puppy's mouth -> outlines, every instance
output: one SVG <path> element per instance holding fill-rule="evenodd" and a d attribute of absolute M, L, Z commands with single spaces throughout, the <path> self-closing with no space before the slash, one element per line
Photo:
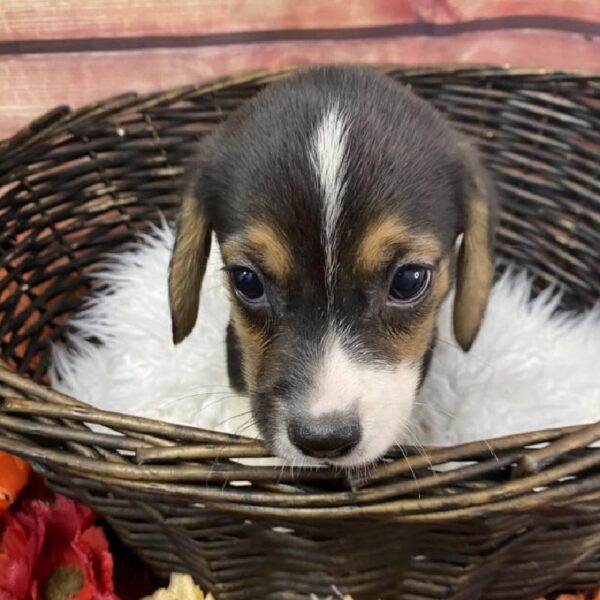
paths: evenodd
<path fill-rule="evenodd" d="M 275 439 L 272 445 L 275 453 L 287 464 L 294 467 L 309 467 L 328 466 L 348 470 L 368 466 L 376 462 L 389 450 L 388 446 L 381 446 L 376 450 L 370 449 L 368 443 L 360 443 L 352 448 L 350 451 L 333 451 L 316 456 L 312 456 L 293 444 L 285 437 Z"/>
<path fill-rule="evenodd" d="M 265 439 L 273 452 L 287 464 L 294 467 L 314 467 L 328 465 L 337 468 L 349 470 L 367 467 L 377 462 L 392 448 L 404 442 L 414 400 L 413 394 L 394 403 L 383 403 L 379 406 L 371 402 L 359 402 L 356 411 L 344 416 L 331 415 L 332 421 L 346 423 L 340 428 L 331 428 L 330 434 L 319 438 L 314 435 L 315 424 L 322 421 L 322 416 L 317 419 L 307 415 L 304 425 L 294 428 L 290 428 L 290 420 L 282 409 L 273 414 L 274 426 L 268 428 L 272 435 L 265 435 Z M 354 433 L 355 428 L 347 424 L 349 418 L 355 417 L 359 434 Z"/>
<path fill-rule="evenodd" d="M 341 346 L 332 344 L 319 363 L 318 367 L 303 380 L 288 379 L 287 385 L 280 384 L 270 390 L 264 389 L 253 395 L 253 412 L 261 433 L 273 452 L 291 466 L 312 467 L 325 464 L 347 469 L 369 465 L 381 458 L 393 447 L 404 442 L 421 376 L 420 362 L 402 361 L 394 364 L 360 362 L 347 354 Z"/>

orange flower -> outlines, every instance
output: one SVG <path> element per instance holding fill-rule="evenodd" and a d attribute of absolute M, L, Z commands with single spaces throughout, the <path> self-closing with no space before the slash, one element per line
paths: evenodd
<path fill-rule="evenodd" d="M 8 509 L 25 486 L 29 478 L 31 468 L 28 463 L 17 457 L 0 451 L 0 514 Z"/>
<path fill-rule="evenodd" d="M 586 595 L 581 593 L 577 594 L 562 594 L 557 597 L 556 600 L 600 600 L 600 587 L 596 591 Z M 544 598 L 538 598 L 535 600 L 547 600 Z"/>

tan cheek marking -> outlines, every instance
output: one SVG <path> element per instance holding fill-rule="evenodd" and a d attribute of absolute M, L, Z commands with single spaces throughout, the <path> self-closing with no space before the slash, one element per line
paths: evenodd
<path fill-rule="evenodd" d="M 222 254 L 225 260 L 230 260 L 238 255 L 250 254 L 252 258 L 257 258 L 270 274 L 278 280 L 284 280 L 292 270 L 293 263 L 291 253 L 282 235 L 278 234 L 275 229 L 263 223 L 253 225 L 242 234 L 234 236 L 225 242 L 222 247 Z"/>
<path fill-rule="evenodd" d="M 432 262 L 438 258 L 440 251 L 440 246 L 436 239 L 430 236 L 410 234 L 406 226 L 394 218 L 387 218 L 376 222 L 368 228 L 360 244 L 355 261 L 355 271 L 362 272 L 368 275 L 379 270 L 382 264 L 389 260 L 395 247 L 401 244 L 406 247 L 406 253 L 413 257 Z"/>
<path fill-rule="evenodd" d="M 449 270 L 449 258 L 444 258 L 440 262 L 437 272 L 434 276 L 433 288 L 427 301 L 427 314 L 420 322 L 415 324 L 410 332 L 392 332 L 392 344 L 398 361 L 406 361 L 417 363 L 422 359 L 430 343 L 436 323 L 438 308 L 449 288 L 450 277 Z"/>
<path fill-rule="evenodd" d="M 242 351 L 242 360 L 243 374 L 247 389 L 250 393 L 254 391 L 256 387 L 258 378 L 258 374 L 262 365 L 267 341 L 266 331 L 262 328 L 251 325 L 247 320 L 240 307 L 233 303 L 231 317 L 234 329 L 239 339 Z"/>
<path fill-rule="evenodd" d="M 292 269 L 292 263 L 291 254 L 287 245 L 282 236 L 278 235 L 273 228 L 262 223 L 253 225 L 244 233 L 228 239 L 221 247 L 222 256 L 227 261 L 245 255 L 257 261 L 277 280 L 284 281 Z M 232 323 L 241 345 L 243 374 L 247 389 L 250 393 L 256 388 L 258 376 L 262 366 L 267 342 L 267 334 L 265 329 L 250 323 L 235 299 L 231 296 L 232 316 Z M 226 285 L 231 292 L 229 280 Z"/>

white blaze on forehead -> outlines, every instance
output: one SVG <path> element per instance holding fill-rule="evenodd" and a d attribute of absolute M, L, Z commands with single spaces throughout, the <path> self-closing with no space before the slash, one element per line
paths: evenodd
<path fill-rule="evenodd" d="M 312 140 L 311 159 L 319 184 L 322 196 L 323 206 L 323 238 L 325 250 L 326 270 L 326 280 L 331 301 L 331 288 L 335 270 L 335 255 L 337 240 L 338 223 L 340 218 L 346 177 L 346 149 L 348 124 L 338 104 L 334 103 L 324 115 L 315 132 Z"/>

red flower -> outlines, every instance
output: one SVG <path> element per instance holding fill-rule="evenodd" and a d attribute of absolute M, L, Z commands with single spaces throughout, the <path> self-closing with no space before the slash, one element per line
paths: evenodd
<path fill-rule="evenodd" d="M 114 593 L 112 577 L 113 564 L 107 541 L 101 528 L 92 526 L 96 517 L 91 510 L 64 497 L 57 495 L 53 503 L 37 500 L 26 503 L 18 513 L 5 515 L 6 524 L 0 548 L 0 600 L 119 600 Z"/>

